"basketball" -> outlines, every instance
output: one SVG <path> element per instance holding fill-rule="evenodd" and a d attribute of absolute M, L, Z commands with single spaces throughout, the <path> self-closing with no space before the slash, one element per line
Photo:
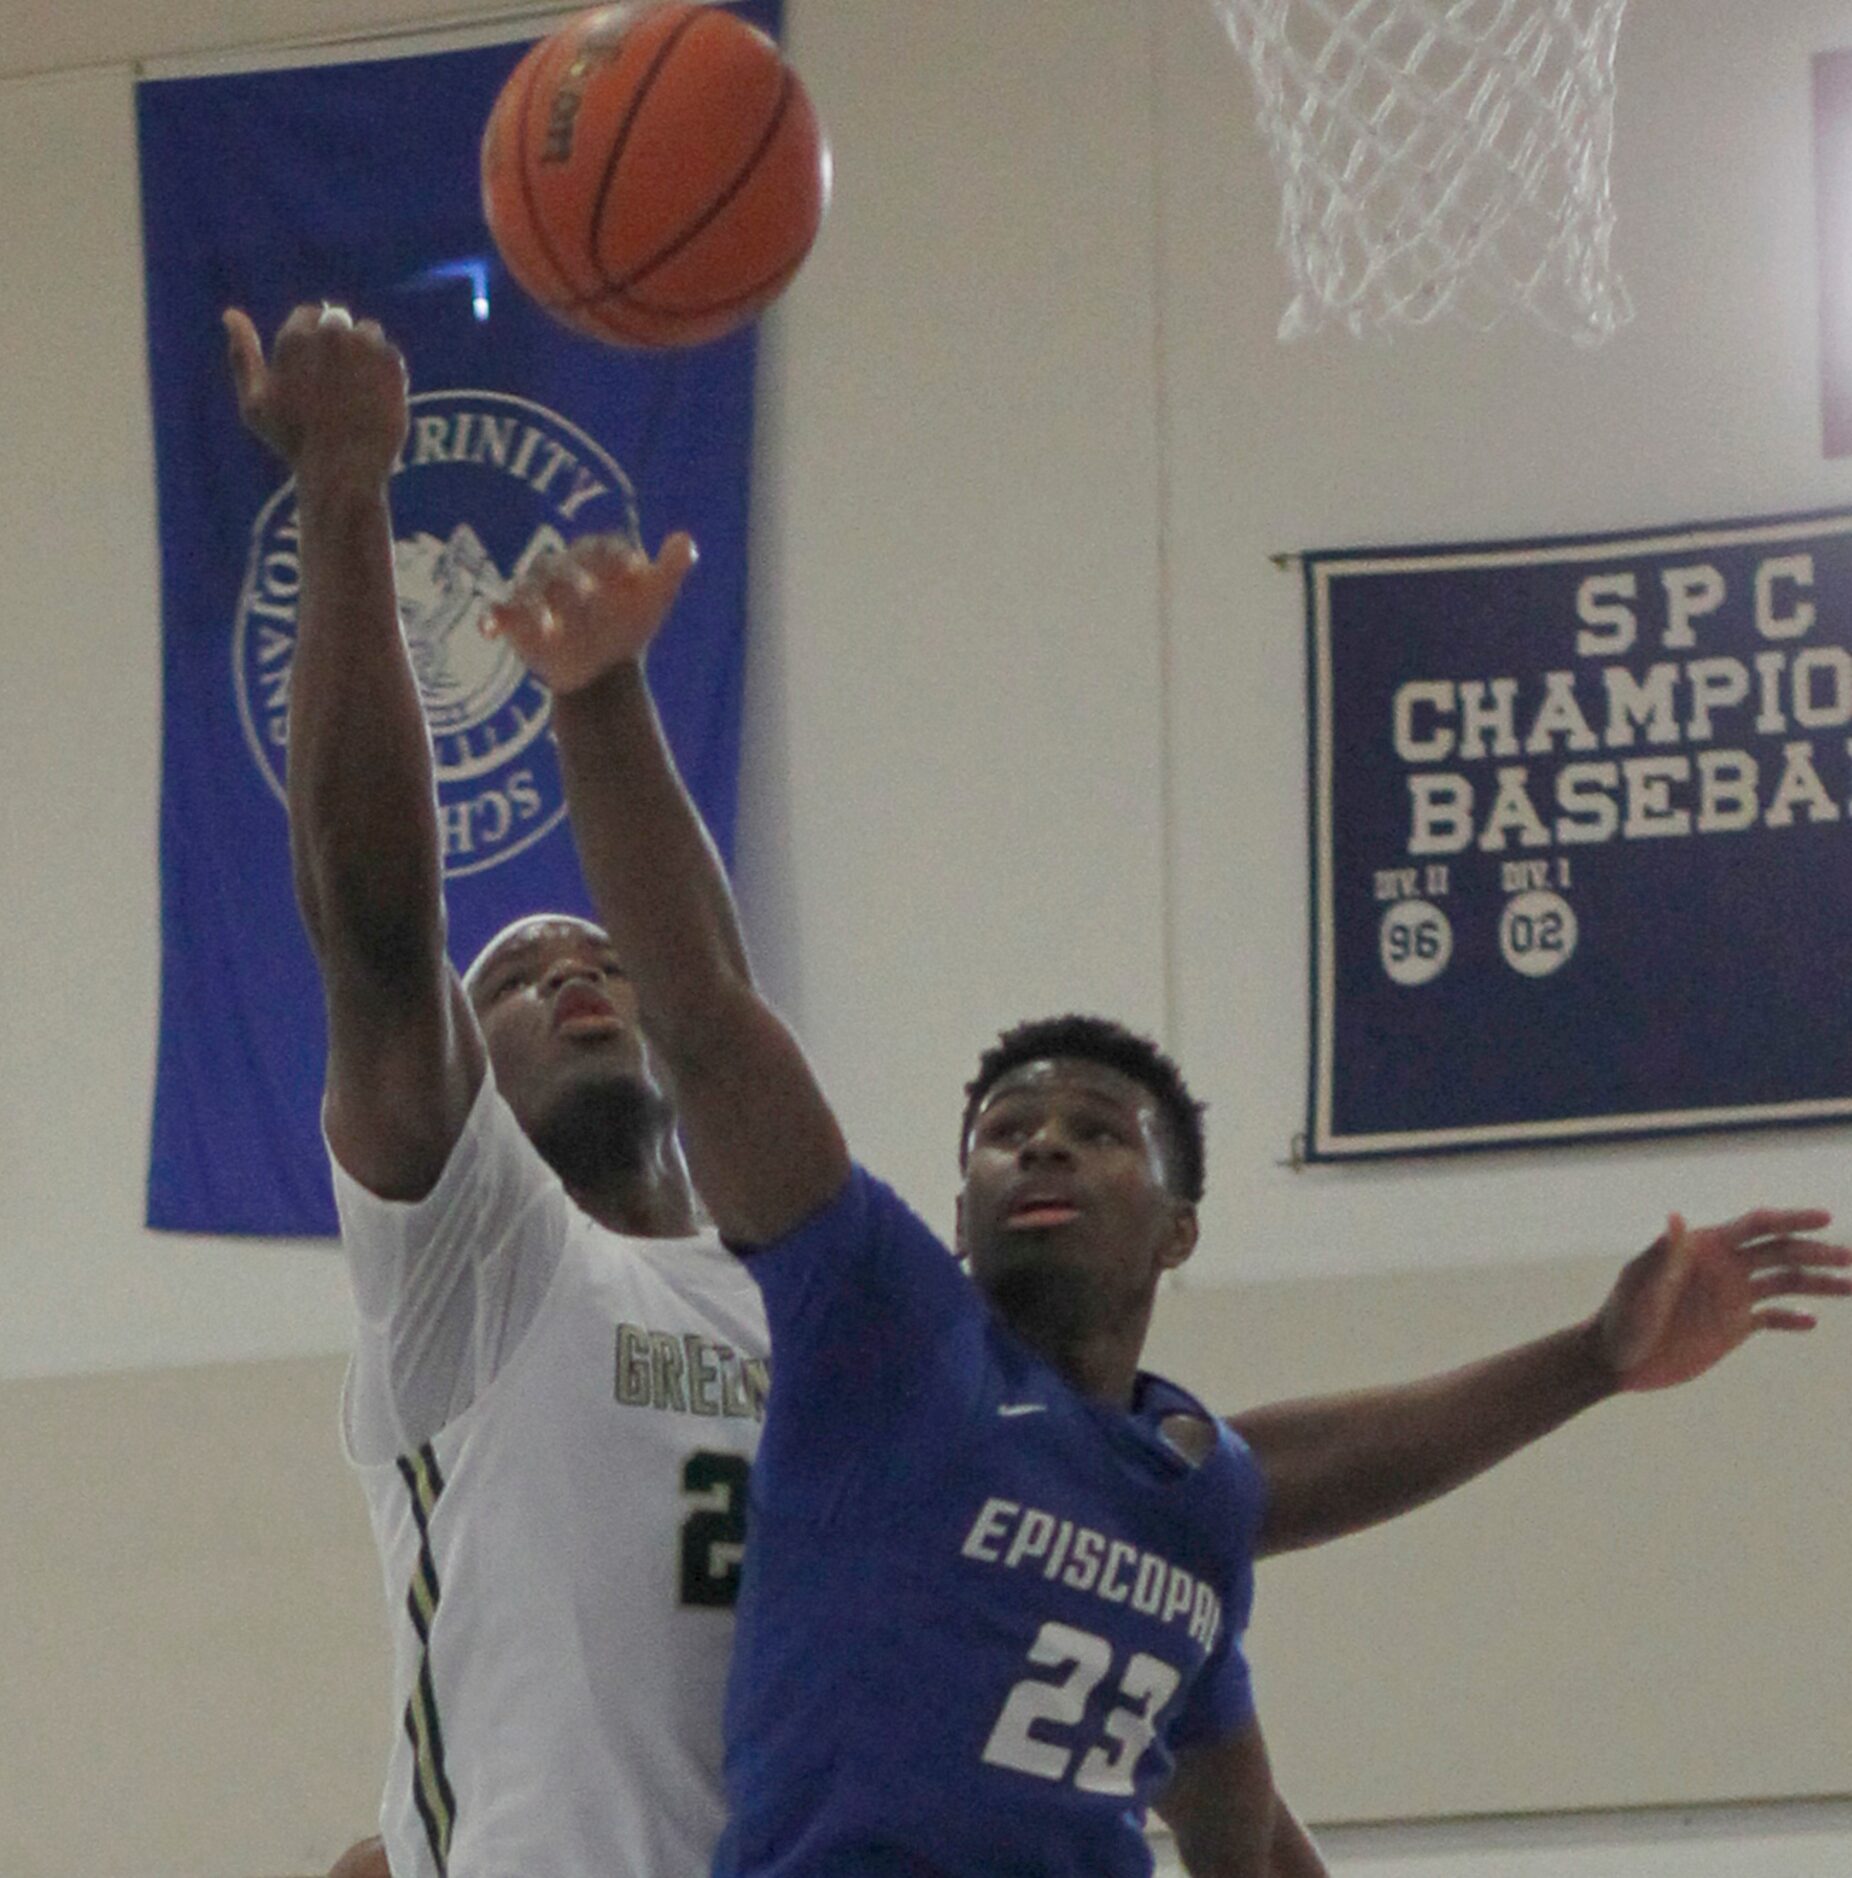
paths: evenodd
<path fill-rule="evenodd" d="M 530 49 L 510 76 L 491 111 L 482 142 L 481 175 L 485 216 L 497 247 L 520 286 L 571 328 L 614 344 L 644 347 L 690 346 L 721 337 L 764 309 L 790 282 L 814 242 L 829 196 L 828 146 L 806 89 L 770 38 L 718 6 L 667 3 L 615 5 L 587 13 Z"/>

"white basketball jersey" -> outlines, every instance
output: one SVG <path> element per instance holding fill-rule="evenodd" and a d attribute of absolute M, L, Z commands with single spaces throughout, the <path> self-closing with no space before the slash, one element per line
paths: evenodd
<path fill-rule="evenodd" d="M 394 1628 L 396 1732 L 381 1826 L 396 1878 L 702 1878 L 723 1822 L 721 1719 L 747 1495 L 768 1382 L 766 1324 L 757 1285 L 716 1239 L 634 1240 L 609 1233 L 572 1207 L 557 1270 L 534 1317 L 482 1393 L 417 1451 L 361 1470 L 385 1572 Z M 557 1219 L 558 1187 L 542 1203 Z"/>

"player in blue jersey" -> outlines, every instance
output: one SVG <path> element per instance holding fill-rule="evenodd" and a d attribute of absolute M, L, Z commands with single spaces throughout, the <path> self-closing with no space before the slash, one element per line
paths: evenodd
<path fill-rule="evenodd" d="M 1265 1488 L 1251 1456 L 1188 1395 L 1137 1368 L 1158 1280 L 1190 1255 L 1196 1234 L 1189 1173 L 1157 1087 L 1174 1073 L 1157 1053 L 1096 1025 L 1084 1043 L 1015 1068 L 987 1091 L 971 1130 L 959 1235 L 975 1284 L 888 1188 L 845 1163 L 827 1203 L 750 1254 L 772 1325 L 775 1381 L 760 1462 L 728 1720 L 731 1867 L 741 1873 L 1142 1872 L 1147 1864 L 1138 1816 L 1162 1795 L 1191 1871 L 1265 1871 L 1271 1791 L 1241 1652 Z M 1118 1068 L 1095 1044 L 1123 1038 Z"/>
<path fill-rule="evenodd" d="M 600 631 L 565 635 L 559 622 L 588 591 L 687 567 L 693 548 L 678 535 L 647 572 L 619 544 L 583 543 L 543 591 L 500 611 L 497 625 L 553 687 L 563 765 L 591 888 L 675 1094 L 691 1170 L 722 1235 L 745 1255 L 765 1297 L 775 1357 L 728 1707 L 730 1825 L 717 1868 L 737 1874 L 1141 1874 L 1150 1870 L 1141 1819 L 1154 1803 L 1174 1827 L 1187 1869 L 1216 1878 L 1256 1878 L 1273 1866 L 1274 1792 L 1240 1647 L 1265 1488 L 1247 1448 L 1183 1391 L 1138 1371 L 1157 1284 L 1194 1249 L 1198 1184 L 1154 1080 L 1170 1073 L 1154 1053 L 1130 1066 L 1067 1054 L 1016 1067 L 988 1091 L 971 1130 L 960 1236 L 977 1284 L 889 1189 L 858 1168 L 800 1050 L 747 974 L 723 872 L 663 744 L 638 663 L 650 632 L 618 627 L 630 609 L 578 607 Z"/>
<path fill-rule="evenodd" d="M 553 688 L 569 798 L 591 884 L 674 1081 L 701 1190 L 763 1285 L 777 1340 L 772 1418 L 755 1481 L 747 1637 L 733 1683 L 730 1778 L 738 1816 L 725 1864 L 738 1872 L 1139 1870 L 1138 1802 L 1155 1797 L 1194 1871 L 1319 1872 L 1318 1854 L 1273 1794 L 1233 1638 L 1247 1602 L 1246 1554 L 1316 1543 L 1422 1504 L 1619 1389 L 1660 1387 L 1700 1373 L 1759 1330 L 1811 1327 L 1782 1297 L 1845 1295 L 1847 1252 L 1800 1238 L 1826 1215 L 1768 1211 L 1692 1232 L 1679 1223 L 1628 1267 L 1596 1318 L 1421 1384 L 1277 1406 L 1236 1418 L 1265 1467 L 1218 1437 L 1200 1405 L 1135 1370 L 1156 1278 L 1188 1255 L 1201 1179 L 1201 1136 L 1188 1094 L 1149 1045 L 1083 1019 L 1023 1028 L 985 1059 L 967 1107 L 961 1235 L 988 1306 L 893 1195 L 850 1167 L 840 1133 L 793 1042 L 751 989 L 723 876 L 663 748 L 636 661 L 653 630 L 611 597 L 640 580 L 671 596 L 693 553 L 677 536 L 652 568 L 594 541 L 530 579 L 499 625 Z"/>

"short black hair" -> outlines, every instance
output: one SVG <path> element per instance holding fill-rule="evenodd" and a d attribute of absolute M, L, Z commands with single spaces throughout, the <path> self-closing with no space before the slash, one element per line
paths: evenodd
<path fill-rule="evenodd" d="M 1053 1058 L 1073 1058 L 1101 1064 L 1138 1082 L 1154 1097 L 1165 1119 L 1173 1148 L 1170 1184 L 1176 1194 L 1194 1204 L 1202 1199 L 1205 1181 L 1204 1104 L 1192 1096 L 1176 1064 L 1155 1043 L 1111 1019 L 1073 1013 L 1022 1022 L 1003 1032 L 981 1058 L 974 1078 L 968 1083 L 959 1144 L 959 1165 L 965 1165 L 971 1128 L 987 1095 L 998 1081 L 1023 1064 Z"/>

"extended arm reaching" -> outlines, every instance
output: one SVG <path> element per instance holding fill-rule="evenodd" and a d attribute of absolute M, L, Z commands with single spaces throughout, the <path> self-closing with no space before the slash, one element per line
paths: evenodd
<path fill-rule="evenodd" d="M 1826 1212 L 1758 1210 L 1724 1225 L 1691 1230 L 1675 1215 L 1663 1236 L 1625 1267 L 1600 1311 L 1588 1320 L 1477 1363 L 1413 1383 L 1263 1407 L 1229 1419 L 1255 1452 L 1269 1481 L 1269 1502 L 1259 1548 L 1263 1555 L 1324 1542 L 1406 1512 L 1441 1496 L 1613 1393 L 1670 1387 L 1707 1371 L 1759 1330 L 1810 1330 L 1814 1317 L 1777 1299 L 1852 1295 L 1852 1251 L 1802 1236 L 1829 1223 Z"/>
<path fill-rule="evenodd" d="M 696 557 L 686 535 L 674 535 L 653 563 L 617 539 L 588 537 L 563 556 L 539 564 L 491 623 L 551 688 L 567 798 L 583 870 L 600 918 L 635 987 L 645 1030 L 672 1083 L 693 1179 L 723 1236 L 744 1248 L 774 1240 L 830 1199 L 848 1176 L 848 1157 L 839 1129 L 796 1043 L 753 984 L 723 868 L 674 766 L 643 677 L 641 656 L 663 623 Z"/>
<path fill-rule="evenodd" d="M 398 620 L 387 484 L 408 425 L 402 358 L 371 321 L 355 326 L 342 308 L 304 306 L 285 322 L 268 362 L 252 322 L 236 309 L 225 315 L 232 369 L 243 421 L 288 463 L 296 477 L 302 575 L 289 715 L 288 804 L 292 859 L 300 909 L 322 972 L 330 1039 L 326 1127 L 347 1171 L 383 1197 L 410 1199 L 429 1191 L 454 1144 L 483 1070 L 480 1036 L 447 963 L 434 780 L 428 733 Z"/>

